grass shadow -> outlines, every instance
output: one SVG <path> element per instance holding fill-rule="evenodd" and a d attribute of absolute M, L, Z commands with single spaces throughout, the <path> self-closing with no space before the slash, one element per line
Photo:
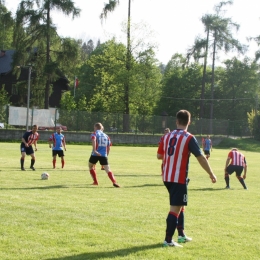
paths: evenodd
<path fill-rule="evenodd" d="M 136 253 L 136 252 L 148 250 L 157 248 L 162 247 L 162 244 L 157 243 L 157 244 L 148 245 L 144 246 L 138 246 L 130 248 L 124 249 L 120 249 L 113 251 L 96 252 L 86 253 L 81 254 L 77 255 L 70 256 L 57 258 L 48 258 L 47 260 L 93 260 L 110 258 L 123 257 L 127 257 L 128 255 Z"/>

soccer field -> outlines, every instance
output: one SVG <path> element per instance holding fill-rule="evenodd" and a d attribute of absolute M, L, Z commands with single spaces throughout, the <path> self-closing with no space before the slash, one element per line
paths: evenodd
<path fill-rule="evenodd" d="M 184 244 L 182 248 L 162 248 L 165 232 L 165 222 L 169 209 L 168 193 L 162 183 L 160 173 L 160 161 L 156 159 L 157 147 L 134 147 L 112 146 L 109 158 L 111 168 L 121 188 L 114 188 L 103 170 L 97 164 L 97 171 L 99 186 L 93 186 L 87 165 L 91 149 L 90 145 L 68 145 L 65 154 L 65 168 L 61 169 L 60 159 L 57 158 L 56 169 L 52 169 L 51 149 L 45 144 L 39 144 L 36 154 L 35 172 L 29 169 L 30 157 L 26 157 L 25 164 L 26 172 L 20 170 L 20 158 L 19 143 L 1 143 L 0 157 L 1 163 L 0 171 L 1 181 L 0 188 L 1 218 L 0 233 L 0 260 L 55 259 L 59 260 L 114 259 L 148 260 L 153 259 L 216 259 L 220 260 L 259 259 L 260 233 L 259 211 L 260 192 L 258 163 L 259 153 L 242 151 L 246 157 L 248 165 L 248 172 L 246 182 L 249 190 L 244 190 L 234 174 L 230 178 L 231 190 L 225 190 L 224 167 L 228 150 L 214 148 L 209 161 L 218 179 L 217 184 L 212 184 L 206 172 L 201 169 L 193 155 L 191 155 L 189 177 L 189 199 L 185 214 L 185 230 L 187 235 L 193 238 L 192 242 Z M 50 176 L 49 180 L 41 180 L 41 172 L 48 172 Z"/>

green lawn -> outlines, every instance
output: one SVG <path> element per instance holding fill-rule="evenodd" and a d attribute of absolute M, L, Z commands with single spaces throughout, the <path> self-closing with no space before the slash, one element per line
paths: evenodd
<path fill-rule="evenodd" d="M 150 259 L 215 259 L 220 260 L 259 259 L 260 233 L 259 211 L 260 192 L 258 163 L 259 154 L 255 152 L 244 152 L 248 163 L 248 172 L 246 182 L 249 190 L 244 190 L 233 174 L 230 179 L 231 190 L 225 190 L 224 169 L 225 161 L 228 153 L 228 149 L 214 149 L 210 161 L 218 180 L 217 184 L 212 184 L 207 174 L 202 170 L 192 155 L 190 164 L 189 203 L 185 211 L 186 217 L 185 230 L 187 235 L 193 238 L 192 242 L 184 244 L 184 248 L 165 248 L 161 246 L 164 239 L 165 229 L 165 221 L 169 208 L 168 194 L 162 183 L 160 173 L 160 162 L 156 158 L 157 147 L 135 147 L 113 146 L 109 158 L 111 168 L 122 188 L 114 188 L 105 173 L 97 165 L 99 186 L 92 186 L 87 164 L 91 149 L 90 145 L 67 145 L 65 169 L 61 169 L 60 163 L 57 159 L 57 169 L 52 169 L 51 149 L 45 144 L 39 144 L 39 150 L 36 154 L 35 172 L 29 170 L 30 159 L 27 155 L 25 163 L 26 172 L 20 171 L 20 155 L 18 143 L 2 143 L 0 154 L 1 165 L 0 170 L 0 207 L 0 260 L 58 259 L 62 260 L 95 259 L 129 259 L 133 260 Z M 40 179 L 40 174 L 45 171 L 50 174 L 50 179 L 46 181 Z"/>

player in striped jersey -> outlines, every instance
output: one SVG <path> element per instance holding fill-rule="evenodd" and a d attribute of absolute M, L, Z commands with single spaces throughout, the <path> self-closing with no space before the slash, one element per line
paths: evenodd
<path fill-rule="evenodd" d="M 110 151 L 110 147 L 111 143 L 110 139 L 103 131 L 103 125 L 100 123 L 96 123 L 94 126 L 94 133 L 91 134 L 92 144 L 92 151 L 91 155 L 89 159 L 89 168 L 90 174 L 93 180 L 93 185 L 98 185 L 97 177 L 96 172 L 94 168 L 94 166 L 99 160 L 99 164 L 104 165 L 105 170 L 113 184 L 113 186 L 118 188 L 121 187 L 117 183 L 108 163 L 108 155 Z"/>
<path fill-rule="evenodd" d="M 242 153 L 239 152 L 237 148 L 233 148 L 229 153 L 226 162 L 224 171 L 225 173 L 226 189 L 228 189 L 230 188 L 229 183 L 229 175 L 230 175 L 234 172 L 236 172 L 236 176 L 239 181 L 242 185 L 244 189 L 247 189 L 244 179 L 246 179 L 247 167 L 247 165 L 245 157 Z M 243 171 L 244 169 L 244 172 L 243 177 L 241 177 Z"/>
<path fill-rule="evenodd" d="M 37 141 L 39 137 L 39 134 L 37 133 L 38 127 L 37 125 L 33 125 L 32 130 L 28 131 L 23 135 L 22 140 L 20 147 L 21 153 L 21 157 L 20 162 L 21 166 L 21 170 L 25 171 L 24 164 L 24 160 L 26 155 L 30 155 L 31 157 L 31 162 L 30 169 L 35 170 L 34 166 L 35 160 L 35 155 L 32 147 L 33 143 L 35 147 L 35 151 L 37 151 Z"/>
<path fill-rule="evenodd" d="M 217 179 L 209 165 L 207 160 L 202 153 L 195 137 L 187 131 L 191 116 L 188 110 L 180 110 L 176 115 L 176 121 L 177 129 L 164 136 L 159 146 L 157 153 L 157 158 L 163 160 L 163 178 L 164 184 L 168 191 L 170 200 L 170 209 L 166 221 L 166 231 L 165 240 L 162 246 L 177 246 L 182 247 L 181 245 L 173 241 L 172 238 L 177 227 L 178 231 L 178 242 L 187 242 L 193 240 L 184 234 L 184 216 L 183 212 L 184 208 L 187 204 L 187 186 L 188 168 L 190 153 L 194 155 L 202 167 L 209 175 L 212 182 L 215 183 Z"/>

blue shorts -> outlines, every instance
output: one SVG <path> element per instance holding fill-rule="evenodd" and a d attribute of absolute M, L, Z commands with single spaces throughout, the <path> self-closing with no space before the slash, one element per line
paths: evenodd
<path fill-rule="evenodd" d="M 108 159 L 107 157 L 99 156 L 95 156 L 91 155 L 89 159 L 89 162 L 93 164 L 96 164 L 99 160 L 100 165 L 108 165 Z"/>
<path fill-rule="evenodd" d="M 172 206 L 186 206 L 187 204 L 188 199 L 187 192 L 187 184 L 183 184 L 171 182 L 164 182 L 164 184 L 167 189 L 169 194 L 170 204 Z"/>
<path fill-rule="evenodd" d="M 27 154 L 25 155 L 30 155 L 34 154 L 34 150 L 33 150 L 32 146 L 26 147 L 24 143 L 21 143 L 20 147 L 21 153 L 24 152 Z"/>

